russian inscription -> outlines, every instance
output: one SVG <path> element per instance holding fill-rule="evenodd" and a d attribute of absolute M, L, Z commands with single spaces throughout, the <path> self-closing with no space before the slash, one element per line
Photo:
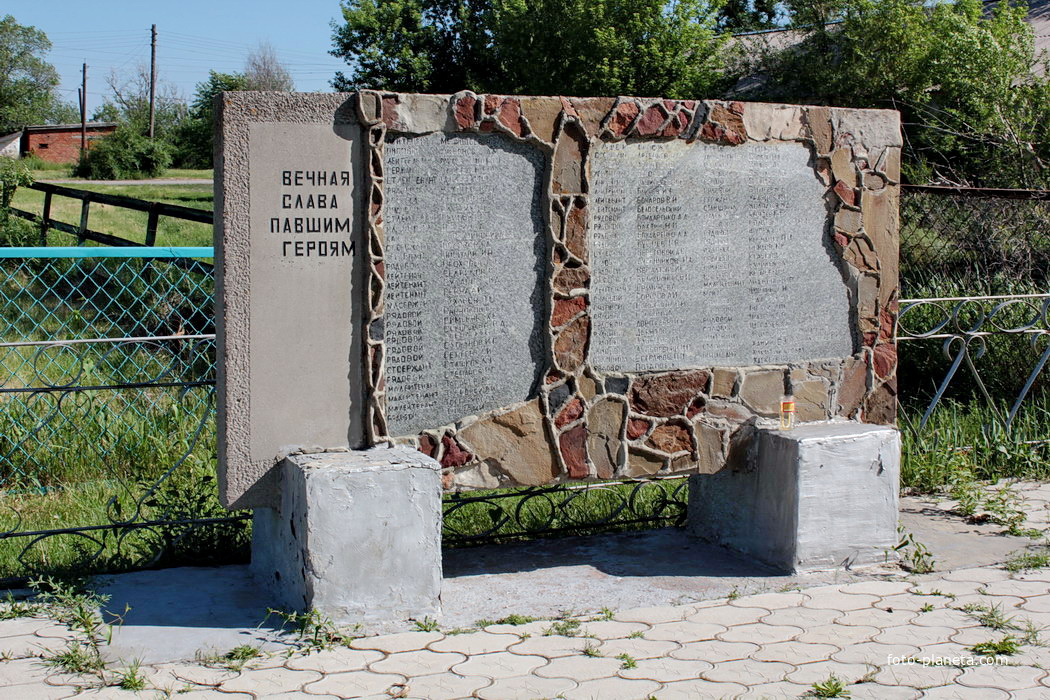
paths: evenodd
<path fill-rule="evenodd" d="M 541 207 L 543 156 L 533 148 L 501 139 L 439 134 L 390 138 L 385 149 L 386 172 L 384 214 L 386 386 L 388 433 L 402 436 L 528 399 L 534 392 L 542 364 L 542 321 L 545 307 L 541 281 L 546 258 Z"/>
<path fill-rule="evenodd" d="M 847 286 L 825 245 L 826 212 L 823 187 L 814 176 L 807 149 L 800 144 L 750 145 L 734 148 L 675 140 L 667 142 L 622 142 L 598 144 L 592 151 L 592 364 L 601 370 L 644 371 L 693 367 L 762 365 L 852 355 Z"/>
<path fill-rule="evenodd" d="M 319 116 L 320 123 L 248 123 L 247 192 L 236 190 L 240 202 L 247 198 L 249 213 L 248 239 L 230 238 L 230 230 L 224 229 L 226 260 L 237 245 L 249 260 L 248 275 L 224 278 L 224 287 L 248 296 L 247 343 L 238 349 L 248 354 L 244 366 L 248 375 L 247 408 L 250 418 L 250 447 L 253 460 L 271 463 L 278 450 L 289 443 L 334 447 L 360 444 L 362 406 L 360 368 L 350 360 L 360 356 L 360 311 L 354 297 L 361 294 L 362 261 L 354 255 L 361 227 L 355 216 L 362 205 L 352 168 L 360 147 L 359 129 L 343 123 L 333 128 L 330 117 Z M 243 342 L 239 335 L 227 335 L 227 345 Z"/>

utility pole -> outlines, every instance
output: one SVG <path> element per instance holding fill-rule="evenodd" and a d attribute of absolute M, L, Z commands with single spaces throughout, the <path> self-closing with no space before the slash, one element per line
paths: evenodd
<path fill-rule="evenodd" d="M 156 24 L 151 24 L 151 58 L 150 81 L 149 131 L 149 138 L 153 139 L 154 135 L 155 117 L 156 65 L 156 45 L 157 35 Z"/>
<path fill-rule="evenodd" d="M 80 158 L 82 161 L 86 152 L 86 120 L 87 70 L 87 65 L 83 62 L 82 69 L 82 85 L 80 97 L 81 125 L 81 135 Z"/>

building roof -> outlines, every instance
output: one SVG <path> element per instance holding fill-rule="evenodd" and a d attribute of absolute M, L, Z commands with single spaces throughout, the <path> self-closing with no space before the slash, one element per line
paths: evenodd
<path fill-rule="evenodd" d="M 783 28 L 741 33 L 734 35 L 733 40 L 747 53 L 754 53 L 765 50 L 782 50 L 802 42 L 809 34 L 806 28 Z M 1042 61 L 1050 59 L 1050 0 L 1028 0 L 1029 12 L 1026 20 L 1032 28 L 1034 36 L 1034 52 L 1037 63 L 1033 68 L 1033 74 L 1043 75 Z M 985 12 L 989 13 L 1000 0 L 983 0 Z M 841 22 L 829 22 L 830 26 Z"/>
<path fill-rule="evenodd" d="M 25 132 L 53 131 L 79 131 L 83 126 L 79 123 L 75 124 L 37 125 L 23 127 Z M 95 129 L 116 127 L 118 123 L 112 122 L 88 122 L 85 126 L 89 129 Z"/>
<path fill-rule="evenodd" d="M 1032 27 L 1034 35 L 1035 52 L 1037 59 L 1045 59 L 1050 58 L 1050 0 L 1029 0 L 1029 7 L 1028 22 Z M 1038 66 L 1035 72 L 1042 74 L 1042 66 Z"/>
<path fill-rule="evenodd" d="M 23 132 L 19 131 L 4 135 L 0 135 L 0 150 L 3 150 L 4 148 L 12 143 L 18 141 L 21 137 L 22 133 Z"/>

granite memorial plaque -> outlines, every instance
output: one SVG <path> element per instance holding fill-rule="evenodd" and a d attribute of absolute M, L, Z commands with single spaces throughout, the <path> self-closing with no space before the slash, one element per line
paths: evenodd
<path fill-rule="evenodd" d="M 762 365 L 847 357 L 853 354 L 848 290 L 838 266 L 825 243 L 826 213 L 824 185 L 815 176 L 808 148 L 800 144 L 725 146 L 680 141 L 599 143 L 592 150 L 592 364 L 600 370 L 643 371 L 690 367 Z"/>
<path fill-rule="evenodd" d="M 546 311 L 543 277 L 546 255 L 541 199 L 545 163 L 537 149 L 501 138 L 438 134 L 391 138 L 385 146 L 385 366 L 388 434 L 405 435 L 521 401 L 533 396 L 542 370 L 543 328 Z"/>

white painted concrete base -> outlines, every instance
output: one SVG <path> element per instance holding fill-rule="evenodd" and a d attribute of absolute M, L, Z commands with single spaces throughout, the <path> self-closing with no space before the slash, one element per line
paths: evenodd
<path fill-rule="evenodd" d="M 689 495 L 689 530 L 699 537 L 751 555 L 769 564 L 791 572 L 855 566 L 886 561 L 897 542 L 898 489 L 900 458 L 900 436 L 895 428 L 850 422 L 806 423 L 792 430 L 760 429 L 755 434 L 752 453 L 747 470 L 726 469 L 716 474 L 691 477 Z"/>
<path fill-rule="evenodd" d="M 291 456 L 280 465 L 281 509 L 255 509 L 253 521 L 252 570 L 258 580 L 265 583 L 278 607 L 301 611 L 314 609 L 341 625 L 366 622 L 388 622 L 439 615 L 442 574 L 441 527 L 442 522 L 440 464 L 417 451 L 402 447 Z"/>

